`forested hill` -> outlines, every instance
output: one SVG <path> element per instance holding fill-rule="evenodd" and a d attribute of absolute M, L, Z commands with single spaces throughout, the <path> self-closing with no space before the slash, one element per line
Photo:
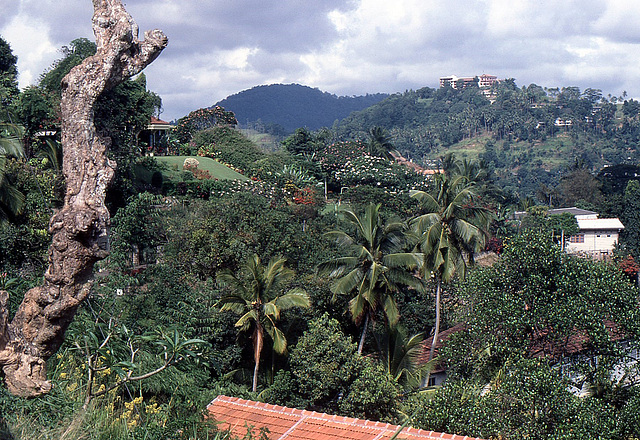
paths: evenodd
<path fill-rule="evenodd" d="M 293 132 L 296 128 L 304 127 L 314 130 L 324 127 L 331 127 L 336 120 L 340 120 L 348 116 L 352 112 L 361 110 L 379 102 L 389 95 L 380 93 L 352 97 L 338 96 L 306 86 L 295 84 L 275 84 L 257 86 L 230 96 L 216 103 L 226 109 L 234 112 L 240 125 L 246 125 L 260 121 L 266 125 L 281 125 L 287 133 Z"/>
<path fill-rule="evenodd" d="M 519 88 L 512 78 L 496 85 L 488 99 L 477 86 L 458 90 L 449 87 L 436 89 L 426 87 L 418 90 L 392 95 L 374 106 L 352 114 L 334 126 L 339 138 L 366 138 L 369 128 L 377 126 L 386 129 L 392 143 L 403 155 L 419 163 L 429 163 L 449 152 L 454 152 L 457 156 L 483 159 L 490 169 L 495 170 L 503 186 L 522 196 L 530 195 L 543 185 L 549 185 L 571 166 L 577 163 L 594 173 L 606 166 L 637 162 L 640 158 L 640 103 L 634 100 L 603 95 L 601 90 L 589 88 L 582 91 L 576 87 L 546 88 L 533 84 Z"/>

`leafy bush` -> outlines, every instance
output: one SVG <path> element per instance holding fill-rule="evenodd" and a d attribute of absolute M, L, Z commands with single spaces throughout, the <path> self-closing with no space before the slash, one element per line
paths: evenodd
<path fill-rule="evenodd" d="M 198 132 L 193 138 L 191 145 L 192 152 L 189 155 L 195 155 L 202 147 L 206 152 L 207 156 L 216 158 L 241 170 L 249 170 L 253 164 L 264 157 L 264 153 L 254 144 L 240 132 L 228 126 L 218 126 L 213 128 Z"/>
<path fill-rule="evenodd" d="M 357 354 L 356 345 L 343 334 L 337 321 L 325 315 L 309 323 L 309 330 L 300 338 L 290 354 L 290 371 L 282 370 L 276 375 L 273 386 L 265 391 L 264 398 L 268 402 L 363 418 L 391 421 L 398 394 L 398 387 L 379 366 Z"/>
<path fill-rule="evenodd" d="M 190 113 L 186 116 L 178 120 L 176 129 L 172 134 L 172 138 L 183 144 L 189 143 L 197 132 L 210 129 L 216 126 L 228 126 L 233 127 L 237 125 L 237 121 L 233 112 L 225 111 L 221 106 L 216 106 L 212 108 L 201 108 Z"/>

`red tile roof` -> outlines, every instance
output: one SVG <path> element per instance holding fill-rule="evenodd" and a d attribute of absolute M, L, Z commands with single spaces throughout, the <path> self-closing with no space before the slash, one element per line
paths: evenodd
<path fill-rule="evenodd" d="M 532 357 L 540 357 L 545 356 L 553 358 L 559 358 L 565 355 L 574 355 L 584 351 L 588 348 L 589 338 L 585 331 L 577 331 L 565 339 L 564 343 L 558 345 L 551 339 L 552 333 L 549 329 L 544 329 L 535 333 L 534 338 L 534 342 L 529 350 Z M 620 341 L 626 338 L 626 334 L 619 324 L 606 319 L 603 323 L 611 341 Z"/>
<path fill-rule="evenodd" d="M 459 323 L 446 330 L 439 332 L 434 353 L 434 358 L 438 358 L 439 351 L 452 335 L 465 329 L 465 325 Z M 433 339 L 432 335 L 424 340 L 422 343 L 422 351 L 417 360 L 417 364 L 420 365 L 427 363 L 431 346 Z M 439 362 L 433 369 L 432 373 L 437 373 L 445 371 L 444 366 Z"/>
<path fill-rule="evenodd" d="M 153 116 L 151 116 L 150 123 L 152 125 L 158 124 L 163 125 L 169 125 L 169 122 L 162 120 Z"/>
<path fill-rule="evenodd" d="M 208 411 L 219 424 L 219 428 L 225 430 L 229 428 L 232 434 L 241 438 L 247 433 L 247 426 L 257 429 L 264 427 L 269 429 L 269 440 L 375 440 L 390 439 L 400 427 L 396 425 L 302 410 L 224 396 L 219 396 L 208 405 Z M 456 440 L 479 440 L 474 438 L 405 427 L 397 438 L 407 440 L 420 439 L 433 440 L 437 439 Z"/>

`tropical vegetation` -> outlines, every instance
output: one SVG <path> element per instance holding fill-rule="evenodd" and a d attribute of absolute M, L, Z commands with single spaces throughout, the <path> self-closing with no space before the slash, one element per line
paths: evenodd
<path fill-rule="evenodd" d="M 224 436 L 206 418 L 206 405 L 219 393 L 311 410 L 415 426 L 454 434 L 504 439 L 593 438 L 630 439 L 640 437 L 638 370 L 630 357 L 638 347 L 639 170 L 635 150 L 640 103 L 606 97 L 596 90 L 517 88 L 514 81 L 501 82 L 490 101 L 477 89 L 421 89 L 391 96 L 327 129 L 296 128 L 275 151 L 262 148 L 244 134 L 241 119 L 222 107 L 195 110 L 182 118 L 162 146 L 152 146 L 136 135 L 162 107 L 141 76 L 101 97 L 95 119 L 113 137 L 112 154 L 119 164 L 116 185 L 109 191 L 110 256 L 96 267 L 93 283 L 59 349 L 47 365 L 53 389 L 42 397 L 24 401 L 0 387 L 0 431 L 5 438 L 205 439 Z M 64 185 L 60 168 L 58 121 L 59 78 L 96 49 L 90 41 L 74 40 L 34 87 L 18 90 L 16 62 L 4 40 L 0 41 L 0 285 L 9 318 L 14 314 L 25 292 L 41 280 L 51 239 L 48 227 L 51 215 L 61 204 Z M 550 207 L 574 205 L 621 218 L 626 229 L 610 259 L 603 263 L 566 254 L 562 239 L 578 231 L 574 217 L 548 215 Z M 428 379 L 445 370 L 445 385 L 430 387 Z M 575 121 L 558 129 L 556 118 Z"/>

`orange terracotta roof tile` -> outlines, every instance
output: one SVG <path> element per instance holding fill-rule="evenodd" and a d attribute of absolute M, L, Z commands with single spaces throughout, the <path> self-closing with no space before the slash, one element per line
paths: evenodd
<path fill-rule="evenodd" d="M 265 427 L 269 430 L 268 436 L 270 440 L 377 440 L 390 439 L 400 427 L 392 424 L 313 412 L 224 396 L 219 396 L 208 405 L 208 411 L 215 420 L 220 422 L 219 427 L 224 430 L 229 429 L 232 434 L 241 438 L 247 433 L 247 427 L 258 429 Z M 404 427 L 397 439 L 414 440 L 424 439 L 429 440 L 441 439 L 450 440 L 480 440 L 473 438 L 418 429 L 410 427 Z"/>

